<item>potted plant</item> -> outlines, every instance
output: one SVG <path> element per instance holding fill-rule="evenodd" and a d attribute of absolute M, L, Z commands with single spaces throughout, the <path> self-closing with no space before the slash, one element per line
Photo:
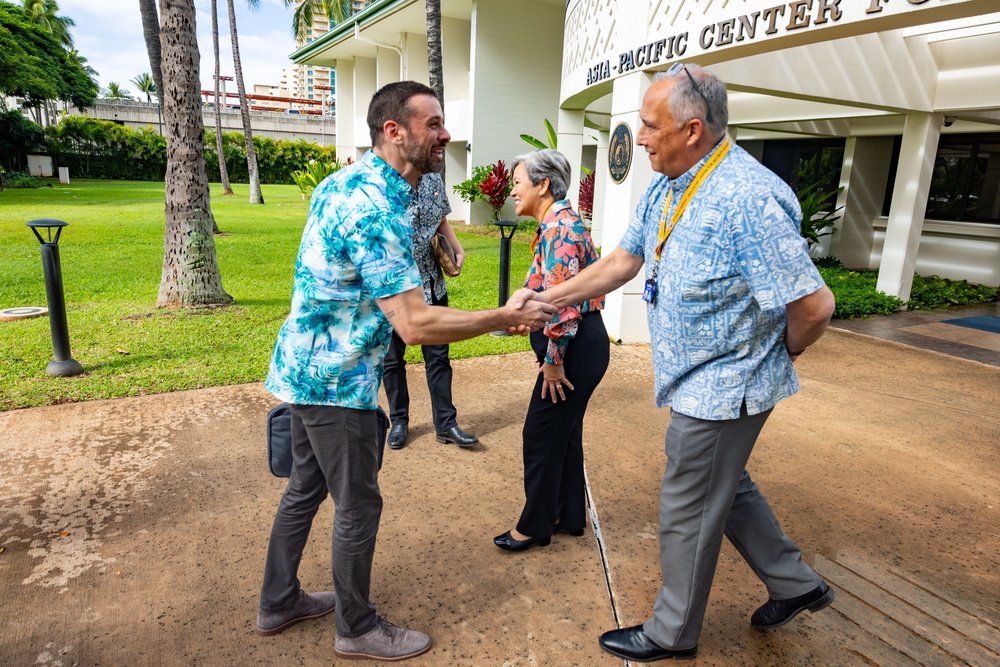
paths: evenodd
<path fill-rule="evenodd" d="M 479 189 L 493 210 L 492 221 L 495 224 L 499 222 L 502 209 L 506 202 L 512 189 L 512 178 L 504 162 L 500 160 L 491 167 L 487 176 L 479 185 Z"/>

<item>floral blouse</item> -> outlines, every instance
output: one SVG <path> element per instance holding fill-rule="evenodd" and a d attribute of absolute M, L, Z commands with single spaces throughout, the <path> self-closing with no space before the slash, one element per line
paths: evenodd
<path fill-rule="evenodd" d="M 576 275 L 584 268 L 598 259 L 591 237 L 578 214 L 572 209 L 569 201 L 564 199 L 554 203 L 545 214 L 536 231 L 532 245 L 534 257 L 525 282 L 525 287 L 540 292 L 566 281 Z M 602 296 L 563 308 L 543 330 L 549 340 L 545 361 L 551 364 L 561 364 L 571 339 L 575 337 L 582 314 L 603 309 L 606 297 Z"/>

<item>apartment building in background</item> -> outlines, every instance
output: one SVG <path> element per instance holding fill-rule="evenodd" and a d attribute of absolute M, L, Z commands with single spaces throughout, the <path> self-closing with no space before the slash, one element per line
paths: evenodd
<path fill-rule="evenodd" d="M 277 94 L 283 97 L 320 101 L 326 96 L 325 113 L 332 115 L 334 106 L 330 102 L 335 99 L 335 72 L 331 68 L 306 64 L 292 64 L 284 68 Z M 313 22 L 304 39 L 296 40 L 296 48 L 301 49 L 329 32 L 330 22 L 327 16 L 321 12 L 316 12 L 313 18 Z M 352 13 L 357 13 L 370 4 L 372 0 L 352 0 Z M 294 109 L 319 111 L 321 106 L 292 103 L 290 107 Z M 308 0 L 296 0 L 295 9 Z"/>

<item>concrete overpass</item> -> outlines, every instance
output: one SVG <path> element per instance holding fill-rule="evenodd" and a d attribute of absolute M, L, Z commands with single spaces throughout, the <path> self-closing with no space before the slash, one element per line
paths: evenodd
<path fill-rule="evenodd" d="M 251 125 L 254 135 L 287 140 L 301 139 L 323 145 L 336 145 L 336 117 L 304 114 L 288 114 L 273 112 L 250 111 Z M 121 124 L 134 128 L 152 127 L 160 130 L 160 121 L 156 104 L 137 101 L 97 99 L 93 107 L 82 111 L 71 107 L 68 112 L 72 115 L 84 115 Z M 221 125 L 224 132 L 243 132 L 243 127 L 239 109 L 221 109 Z M 203 118 L 207 130 L 215 127 L 214 109 L 208 107 L 203 107 Z"/>

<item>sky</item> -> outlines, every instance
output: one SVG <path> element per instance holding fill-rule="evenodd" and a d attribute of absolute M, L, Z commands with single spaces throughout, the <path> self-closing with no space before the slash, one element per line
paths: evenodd
<path fill-rule="evenodd" d="M 59 15 L 71 18 L 76 24 L 70 31 L 76 49 L 98 73 L 97 79 L 104 90 L 112 80 L 137 97 L 141 97 L 131 80 L 141 73 L 151 71 L 143 36 L 138 0 L 58 0 Z M 292 62 L 287 58 L 295 49 L 291 28 L 292 9 L 284 7 L 282 0 L 259 0 L 260 10 L 252 13 L 245 0 L 235 0 L 237 24 L 244 81 L 249 92 L 256 83 L 278 85 L 283 68 Z M 214 68 L 211 28 L 211 0 L 195 0 L 197 13 L 196 22 L 201 60 L 200 68 L 202 89 L 211 90 Z M 218 0 L 220 41 L 220 75 L 231 77 L 234 73 L 226 0 Z M 233 81 L 227 85 L 227 92 L 235 92 L 235 85 Z"/>

